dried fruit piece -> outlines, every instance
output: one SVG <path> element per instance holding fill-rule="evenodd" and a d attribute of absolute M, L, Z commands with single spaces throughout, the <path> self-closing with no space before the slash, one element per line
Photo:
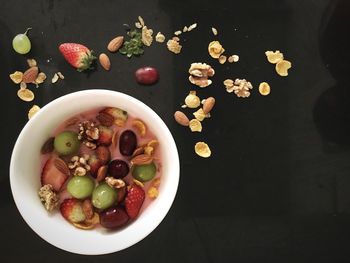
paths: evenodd
<path fill-rule="evenodd" d="M 181 111 L 177 111 L 174 113 L 174 117 L 176 121 L 176 122 L 183 126 L 188 126 L 189 124 L 189 120 L 186 115 L 182 112 Z"/>
<path fill-rule="evenodd" d="M 23 77 L 23 73 L 19 71 L 15 71 L 15 72 L 9 75 L 11 80 L 16 84 L 18 84 L 22 82 Z"/>
<path fill-rule="evenodd" d="M 193 114 L 198 121 L 202 121 L 206 118 L 206 114 L 204 112 L 202 108 L 199 109 L 195 112 Z"/>
<path fill-rule="evenodd" d="M 192 63 L 188 71 L 190 75 L 189 80 L 191 83 L 203 88 L 208 86 L 212 84 L 212 81 L 207 77 L 212 77 L 215 73 L 214 69 L 209 65 L 205 63 Z"/>
<path fill-rule="evenodd" d="M 36 85 L 37 84 L 40 84 L 44 82 L 44 81 L 47 77 L 45 73 L 41 72 L 40 72 L 35 80 Z"/>
<path fill-rule="evenodd" d="M 34 66 L 35 67 L 31 67 L 23 73 L 23 75 L 22 82 L 27 83 L 31 83 L 35 81 L 38 75 L 39 70 L 38 67 Z"/>
<path fill-rule="evenodd" d="M 133 120 L 132 125 L 138 132 L 141 137 L 145 136 L 147 131 L 147 127 L 146 127 L 145 123 L 140 120 Z"/>
<path fill-rule="evenodd" d="M 206 158 L 210 157 L 211 155 L 211 151 L 209 147 L 206 143 L 202 142 L 197 142 L 195 145 L 195 153 L 201 157 Z"/>
<path fill-rule="evenodd" d="M 261 95 L 265 96 L 269 94 L 270 92 L 270 87 L 268 83 L 267 82 L 263 82 L 261 83 L 260 83 L 259 87 L 259 91 Z"/>
<path fill-rule="evenodd" d="M 30 109 L 28 113 L 28 119 L 31 119 L 40 109 L 41 108 L 37 105 L 33 105 Z"/>
<path fill-rule="evenodd" d="M 110 52 L 114 52 L 118 51 L 123 44 L 124 40 L 124 37 L 122 36 L 118 36 L 116 37 L 110 41 L 107 47 L 107 48 Z"/>
<path fill-rule="evenodd" d="M 218 59 L 220 56 L 225 50 L 222 46 L 219 41 L 213 41 L 209 43 L 208 48 L 209 55 L 214 58 Z"/>
<path fill-rule="evenodd" d="M 37 66 L 37 63 L 35 59 L 27 59 L 27 63 L 29 67 L 32 67 Z"/>
<path fill-rule="evenodd" d="M 99 56 L 99 61 L 102 67 L 107 71 L 109 71 L 111 66 L 111 63 L 109 58 L 105 53 L 101 53 Z"/>
<path fill-rule="evenodd" d="M 181 51 L 182 47 L 179 42 L 178 38 L 175 38 L 168 40 L 167 45 L 168 50 L 176 54 L 179 54 Z"/>
<path fill-rule="evenodd" d="M 34 98 L 34 94 L 31 90 L 24 88 L 25 89 L 21 88 L 20 88 L 17 93 L 17 95 L 21 100 L 26 101 L 28 102 L 33 100 Z"/>
<path fill-rule="evenodd" d="M 59 77 L 57 73 L 55 73 L 51 81 L 52 83 L 56 83 L 58 81 Z"/>
<path fill-rule="evenodd" d="M 208 114 L 211 111 L 215 104 L 215 98 L 211 97 L 210 97 L 206 99 L 203 104 L 203 110 L 204 114 Z"/>
<path fill-rule="evenodd" d="M 292 66 L 291 62 L 286 60 L 282 60 L 277 63 L 275 68 L 277 73 L 281 76 L 288 76 L 288 71 Z"/>
<path fill-rule="evenodd" d="M 165 36 L 160 32 L 159 31 L 155 37 L 156 42 L 163 43 L 165 40 Z"/>
<path fill-rule="evenodd" d="M 200 121 L 196 119 L 192 119 L 189 123 L 189 126 L 192 132 L 201 132 L 202 130 L 202 125 Z"/>
<path fill-rule="evenodd" d="M 281 52 L 278 50 L 274 51 L 276 52 L 270 51 L 266 51 L 265 54 L 267 58 L 267 59 L 270 63 L 275 64 L 284 59 L 283 53 L 279 53 Z"/>
<path fill-rule="evenodd" d="M 185 101 L 186 106 L 190 108 L 195 108 L 199 107 L 200 103 L 200 99 L 199 98 L 196 94 L 196 91 L 190 91 L 188 95 L 186 96 Z"/>
<path fill-rule="evenodd" d="M 153 31 L 152 29 L 148 29 L 147 26 L 143 26 L 142 29 L 142 33 L 141 33 L 142 38 L 141 39 L 143 44 L 147 46 L 150 46 L 152 44 L 153 40 Z"/>

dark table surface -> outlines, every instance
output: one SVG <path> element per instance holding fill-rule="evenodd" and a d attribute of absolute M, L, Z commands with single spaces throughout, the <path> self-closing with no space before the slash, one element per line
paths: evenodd
<path fill-rule="evenodd" d="M 163 0 L 141 1 L 91 1 L 83 0 L 61 1 L 14 1 L 1 1 L 0 18 L 0 78 L 2 122 L 1 126 L 0 171 L 1 220 L 0 226 L 1 262 L 203 262 L 350 262 L 350 103 L 349 83 L 350 59 L 348 32 L 350 24 L 350 1 L 309 0 L 305 1 L 282 0 L 278 1 L 193 1 L 167 1 Z M 23 220 L 15 206 L 9 184 L 9 169 L 10 155 L 18 135 L 27 121 L 27 112 L 34 103 L 43 106 L 54 99 L 71 92 L 94 88 L 102 88 L 127 93 L 143 101 L 157 112 L 169 127 L 176 141 L 180 156 L 181 174 L 178 192 L 172 207 L 165 219 L 147 238 L 126 250 L 108 255 L 92 257 L 77 255 L 62 251 L 47 243 L 34 233 Z M 100 68 L 88 75 L 76 72 L 64 61 L 57 48 L 62 42 L 78 42 L 86 44 L 98 53 L 105 52 L 108 41 L 116 35 L 125 34 L 123 23 L 133 24 L 139 14 L 150 27 L 169 36 L 182 27 L 197 22 L 197 29 L 182 36 L 183 50 L 178 56 L 169 52 L 164 44 L 156 43 L 146 50 L 142 57 L 129 60 L 119 54 L 111 55 L 112 68 L 108 73 Z M 179 108 L 190 89 L 196 89 L 200 97 L 214 96 L 218 102 L 210 120 L 205 121 L 203 132 L 194 134 L 174 122 L 173 113 Z M 27 104 L 16 96 L 17 88 L 7 76 L 14 71 L 26 68 L 26 58 L 36 58 L 41 70 L 51 77 L 54 72 L 61 71 L 67 78 L 53 85 L 48 81 L 35 90 L 35 100 Z M 212 86 L 200 90 L 189 83 L 187 71 L 191 62 L 208 62 L 216 71 Z M 223 79 L 236 77 L 249 79 L 255 87 L 250 98 L 242 99 L 226 92 L 222 83 Z M 265 50 L 281 50 L 293 64 L 288 77 L 279 77 L 265 58 Z M 228 54 L 239 54 L 239 63 L 221 65 L 207 54 L 207 44 L 214 39 L 221 40 Z M 139 86 L 134 79 L 134 71 L 145 64 L 159 68 L 161 78 L 158 84 L 149 87 Z M 11 47 L 12 38 L 30 26 L 34 29 L 30 33 L 33 47 L 29 55 L 23 56 L 16 54 Z M 195 155 L 192 145 L 199 140 L 207 141 L 213 152 L 211 159 L 203 159 Z M 257 86 L 262 80 L 271 84 L 271 94 L 264 98 L 258 93 Z M 219 35 L 215 38 L 211 32 L 212 25 L 218 29 Z"/>

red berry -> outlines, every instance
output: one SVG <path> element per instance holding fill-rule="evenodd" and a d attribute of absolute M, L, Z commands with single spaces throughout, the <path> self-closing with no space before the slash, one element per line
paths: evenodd
<path fill-rule="evenodd" d="M 51 157 L 53 158 L 48 159 L 45 164 L 42 171 L 41 177 L 41 181 L 42 185 L 50 184 L 56 192 L 58 192 L 67 179 L 69 175 L 69 169 L 67 173 L 63 173 L 63 171 L 58 169 L 55 164 L 55 161 L 56 157 Z"/>
<path fill-rule="evenodd" d="M 79 71 L 82 71 L 87 70 L 92 68 L 92 62 L 97 58 L 92 55 L 92 51 L 85 46 L 77 43 L 64 43 L 59 46 L 59 49 L 62 54 L 67 61 L 69 63 Z"/>
<path fill-rule="evenodd" d="M 135 73 L 136 81 L 141 84 L 146 85 L 151 85 L 157 82 L 159 78 L 159 74 L 156 68 L 150 67 L 141 67 L 143 68 L 139 68 Z"/>
<path fill-rule="evenodd" d="M 126 211 L 130 218 L 133 219 L 137 217 L 144 201 L 145 197 L 145 192 L 142 187 L 139 186 L 135 184 L 133 184 L 129 189 L 127 193 L 127 195 L 125 199 L 125 205 Z"/>
<path fill-rule="evenodd" d="M 124 208 L 120 207 L 112 207 L 100 213 L 100 223 L 103 227 L 111 229 L 115 229 L 123 226 L 128 222 L 129 218 L 128 214 L 126 213 Z"/>
<path fill-rule="evenodd" d="M 74 222 L 75 223 L 84 221 L 86 218 L 82 206 L 82 202 L 77 199 L 73 198 L 69 198 L 71 199 L 65 199 L 60 206 L 60 211 L 63 217 L 70 222 Z"/>

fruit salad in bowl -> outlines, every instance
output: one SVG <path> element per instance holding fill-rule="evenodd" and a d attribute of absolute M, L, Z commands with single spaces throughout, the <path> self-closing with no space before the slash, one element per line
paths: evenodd
<path fill-rule="evenodd" d="M 114 252 L 131 246 L 145 237 L 159 224 L 168 212 L 176 194 L 179 177 L 179 161 L 176 146 L 169 130 L 157 114 L 143 103 L 127 95 L 118 92 L 103 90 L 89 90 L 74 93 L 64 96 L 50 103 L 40 110 L 26 125 L 19 136 L 13 151 L 10 168 L 10 179 L 13 196 L 20 213 L 33 230 L 48 242 L 62 249 L 79 254 L 102 254 Z M 103 242 L 104 246 L 95 246 L 98 241 Z"/>

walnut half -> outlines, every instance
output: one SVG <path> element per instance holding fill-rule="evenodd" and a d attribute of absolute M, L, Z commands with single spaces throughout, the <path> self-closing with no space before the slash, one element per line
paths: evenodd
<path fill-rule="evenodd" d="M 209 65 L 205 63 L 192 63 L 188 72 L 189 72 L 190 76 L 189 75 L 189 80 L 191 83 L 203 88 L 209 86 L 213 82 L 208 78 L 213 76 L 215 73 L 214 69 Z"/>

